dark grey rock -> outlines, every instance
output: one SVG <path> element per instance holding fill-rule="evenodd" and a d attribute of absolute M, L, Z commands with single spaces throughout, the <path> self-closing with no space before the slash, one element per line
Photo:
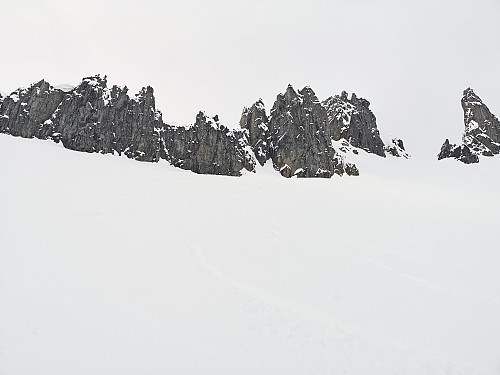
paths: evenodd
<path fill-rule="evenodd" d="M 338 95 L 326 99 L 323 104 L 327 111 L 328 119 L 326 130 L 326 135 L 336 141 L 343 139 L 347 140 L 351 145 L 377 155 L 385 157 L 385 151 L 384 144 L 380 137 L 376 122 L 376 118 L 369 108 L 370 104 L 366 99 L 359 98 L 353 93 L 350 100 L 348 94 L 344 91 L 340 96 Z"/>
<path fill-rule="evenodd" d="M 240 122 L 240 127 L 243 129 L 247 129 L 249 133 L 249 143 L 253 150 L 257 160 L 262 166 L 270 158 L 270 135 L 268 125 L 268 119 L 264 104 L 260 98 L 258 101 L 249 108 L 244 108 Z"/>
<path fill-rule="evenodd" d="M 201 174 L 211 174 L 235 176 L 240 176 L 242 170 L 255 171 L 255 162 L 248 141 L 248 132 L 244 130 L 230 130 L 219 123 L 217 115 L 212 119 L 201 112 L 197 115 L 195 124 L 190 128 L 166 126 L 162 137 L 163 145 L 162 157 L 175 166 Z"/>
<path fill-rule="evenodd" d="M 127 93 L 129 89 L 113 86 L 110 90 L 107 86 L 106 77 L 95 76 L 82 79 L 82 83 L 66 95 L 52 117 L 51 129 L 53 138 L 57 141 L 61 141 L 66 148 L 79 151 L 124 154 L 130 158 L 142 161 L 158 161 L 160 157 L 160 134 L 164 128 L 160 112 L 156 110 L 153 89 L 149 86 L 141 90 L 134 98 L 130 98 Z"/>
<path fill-rule="evenodd" d="M 347 174 L 351 176 L 359 176 L 359 171 L 355 164 L 347 162 L 344 167 Z"/>
<path fill-rule="evenodd" d="M 239 125 L 250 132 L 249 142 L 261 166 L 270 158 L 276 170 L 286 177 L 330 177 L 334 174 L 358 175 L 359 171 L 354 164 L 348 163 L 344 160 L 344 156 L 349 150 L 356 154 L 358 148 L 385 158 L 385 147 L 376 125 L 376 118 L 370 110 L 368 101 L 353 94 L 350 100 L 346 92 L 320 102 L 311 88 L 307 87 L 297 92 L 289 85 L 285 93 L 278 95 L 268 118 L 261 99 L 249 108 L 244 108 Z M 393 146 L 393 152 L 400 156 L 408 157 L 401 140 Z M 335 141 L 342 141 L 336 146 Z"/>
<path fill-rule="evenodd" d="M 327 111 L 317 98 L 312 89 L 307 87 L 297 92 L 289 85 L 285 93 L 278 95 L 271 111 L 268 124 L 270 144 L 270 157 L 275 168 L 285 177 L 295 176 L 300 177 L 330 177 L 334 174 L 342 175 L 345 171 L 344 164 L 342 157 L 331 145 L 330 140 L 326 137 Z"/>
<path fill-rule="evenodd" d="M 51 135 L 45 131 L 45 127 L 44 123 L 49 120 L 54 112 L 61 102 L 64 96 L 64 92 L 53 88 L 50 84 L 43 80 L 26 88 L 17 90 L 2 100 L 0 108 L 0 132 L 22 137 L 29 138 L 35 137 L 44 139 Z"/>
<path fill-rule="evenodd" d="M 209 118 L 201 111 L 197 116 L 195 124 L 190 127 L 175 127 L 163 123 L 161 112 L 156 110 L 153 90 L 149 85 L 132 98 L 128 94 L 128 89 L 115 86 L 108 88 L 106 77 L 98 76 L 84 78 L 76 88 L 56 89 L 43 80 L 25 89 L 20 89 L 6 97 L 0 97 L 0 132 L 25 137 L 49 138 L 61 143 L 67 148 L 78 151 L 123 154 L 136 160 L 155 162 L 162 158 L 181 168 L 202 174 L 216 174 L 239 176 L 243 170 L 255 171 L 256 161 L 262 165 L 271 159 L 275 169 L 286 177 L 330 177 L 334 174 L 359 175 L 356 165 L 345 161 L 345 155 L 350 152 L 357 153 L 356 147 L 385 157 L 384 147 L 378 132 L 374 115 L 369 109 L 369 102 L 354 95 L 349 100 L 345 92 L 321 103 L 311 89 L 307 87 L 297 92 L 289 86 L 284 94 L 279 94 L 268 117 L 262 99 L 243 111 L 240 123 L 241 130 L 231 130 L 220 124 L 217 116 Z M 342 140 L 338 150 L 334 147 L 337 140 Z"/>
<path fill-rule="evenodd" d="M 479 156 L 493 156 L 500 153 L 500 123 L 496 116 L 491 113 L 488 108 L 470 87 L 463 92 L 461 103 L 464 113 L 464 118 L 465 130 L 462 139 L 462 145 L 450 144 L 448 139 L 444 142 L 438 155 L 438 160 L 451 157 L 468 164 L 479 162 Z"/>
<path fill-rule="evenodd" d="M 456 159 L 466 164 L 478 163 L 479 159 L 478 154 L 474 153 L 466 144 L 458 145 L 454 144 L 450 144 L 449 140 L 447 138 L 441 148 L 441 150 L 438 156 L 438 160 L 451 157 Z"/>
<path fill-rule="evenodd" d="M 398 157 L 409 158 L 410 156 L 406 151 L 402 140 L 398 138 L 392 138 L 390 141 L 389 145 L 385 146 L 385 151 L 389 154 L 393 156 Z"/>
<path fill-rule="evenodd" d="M 149 86 L 143 89 L 134 97 L 129 97 L 128 89 L 115 86 L 108 88 L 106 77 L 97 76 L 83 78 L 80 85 L 68 92 L 55 89 L 46 82 L 41 81 L 27 89 L 20 89 L 1 101 L 0 124 L 0 132 L 26 137 L 50 138 L 57 142 L 61 142 L 67 148 L 78 151 L 123 154 L 131 158 L 142 161 L 157 161 L 163 157 L 175 165 L 198 173 L 219 174 L 238 176 L 243 169 L 255 171 L 255 163 L 248 141 L 248 131 L 242 130 L 231 131 L 218 123 L 218 118 L 210 119 L 201 113 L 197 117 L 196 123 L 191 128 L 177 128 L 163 123 L 161 113 L 156 110 L 153 89 Z"/>

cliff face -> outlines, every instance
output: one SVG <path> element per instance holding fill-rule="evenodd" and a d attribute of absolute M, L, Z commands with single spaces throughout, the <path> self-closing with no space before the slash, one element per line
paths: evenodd
<path fill-rule="evenodd" d="M 297 92 L 290 85 L 284 93 L 278 95 L 268 118 L 262 101 L 256 102 L 252 107 L 244 109 L 239 125 L 248 130 L 250 135 L 249 142 L 261 166 L 267 159 L 271 159 L 275 168 L 285 177 L 330 177 L 334 174 L 358 175 L 359 171 L 354 164 L 345 161 L 344 147 L 336 148 L 337 141 L 351 148 L 358 148 L 383 157 L 386 157 L 386 147 L 381 139 L 376 123 L 376 118 L 369 108 L 369 102 L 353 94 L 349 100 L 346 92 L 320 102 L 311 88 L 307 87 Z M 389 145 L 391 155 L 409 157 L 399 139 L 395 144 Z"/>
<path fill-rule="evenodd" d="M 42 79 L 41 81 L 25 89 L 18 89 L 10 95 L 3 99 L 1 103 L 0 120 L 0 132 L 22 137 L 27 138 L 33 138 L 33 137 L 45 139 L 51 134 L 44 129 L 44 122 L 49 120 L 61 102 L 65 94 L 63 91 L 55 89 Z"/>
<path fill-rule="evenodd" d="M 55 89 L 43 80 L 26 89 L 19 89 L 4 100 L 1 105 L 0 132 L 28 138 L 35 137 L 43 139 L 51 138 L 57 142 L 61 141 L 65 147 L 77 151 L 125 154 L 134 159 L 149 161 L 157 161 L 159 157 L 159 131 L 162 127 L 161 113 L 155 110 L 153 91 L 150 87 L 144 89 L 132 100 L 127 94 L 127 88 L 122 89 L 116 86 L 109 90 L 106 85 L 106 78 L 97 76 L 84 79 L 80 85 L 68 93 Z"/>
<path fill-rule="evenodd" d="M 330 97 L 322 103 L 326 109 L 328 117 L 327 128 L 327 136 L 337 141 L 341 139 L 345 139 L 353 146 L 374 154 L 385 157 L 384 143 L 381 139 L 376 123 L 376 118 L 369 108 L 370 103 L 366 100 L 362 98 L 358 99 L 356 95 L 352 94 L 351 99 L 348 99 L 348 95 L 345 91 L 339 96 Z"/>
<path fill-rule="evenodd" d="M 464 118 L 465 130 L 462 139 L 462 145 L 450 144 L 449 140 L 446 139 L 438 156 L 438 160 L 445 158 L 452 157 L 467 164 L 479 162 L 479 156 L 493 156 L 500 153 L 500 123 L 496 116 L 492 114 L 488 108 L 470 87 L 464 91 L 461 103 L 464 113 Z"/>
<path fill-rule="evenodd" d="M 95 76 L 86 78 L 75 88 L 66 92 L 53 87 L 43 80 L 25 89 L 20 89 L 6 97 L 0 97 L 0 132 L 23 137 L 34 137 L 62 142 L 64 147 L 78 151 L 122 154 L 137 160 L 154 162 L 164 158 L 175 166 L 198 173 L 238 176 L 245 170 L 254 172 L 257 161 L 262 166 L 270 159 L 275 169 L 286 177 L 330 177 L 334 174 L 359 175 L 355 165 L 345 160 L 346 149 L 360 149 L 384 157 L 386 150 L 394 156 L 406 156 L 402 141 L 396 142 L 386 148 L 379 135 L 375 117 L 369 108 L 369 102 L 354 95 L 349 100 L 346 92 L 320 102 L 312 90 L 307 87 L 297 92 L 290 85 L 283 94 L 278 95 L 268 116 L 262 99 L 243 111 L 239 130 L 231 130 L 220 124 L 217 116 L 210 118 L 200 111 L 192 127 L 176 127 L 163 123 L 161 113 L 156 109 L 153 88 L 146 87 L 133 97 L 129 97 L 127 87 L 122 88 L 115 86 L 108 88 L 106 77 Z"/>
<path fill-rule="evenodd" d="M 49 125 L 54 140 L 60 140 L 66 148 L 79 151 L 124 154 L 131 158 L 143 161 L 158 161 L 160 156 L 160 132 L 163 126 L 160 112 L 156 110 L 152 87 L 143 88 L 134 98 L 129 98 L 127 88 L 122 89 L 116 86 L 109 89 L 105 78 L 97 76 L 84 79 L 80 85 L 66 95 L 52 117 Z"/>
<path fill-rule="evenodd" d="M 270 157 L 270 151 L 271 141 L 269 129 L 269 123 L 264 104 L 261 99 L 260 99 L 249 108 L 244 108 L 240 122 L 240 127 L 247 130 L 249 135 L 248 141 L 255 155 L 256 160 L 263 166 Z"/>
<path fill-rule="evenodd" d="M 163 147 L 162 156 L 175 166 L 202 174 L 211 174 L 235 176 L 241 175 L 241 170 L 255 171 L 255 163 L 252 153 L 248 146 L 248 139 L 246 131 L 231 131 L 227 128 L 219 124 L 218 117 L 210 118 L 201 112 L 197 115 L 195 124 L 190 128 L 166 126 L 162 138 Z"/>
<path fill-rule="evenodd" d="M 326 136 L 327 122 L 327 111 L 310 88 L 305 88 L 297 93 L 290 85 L 284 94 L 279 94 L 271 111 L 269 124 L 271 145 L 271 159 L 275 167 L 283 176 L 288 177 L 295 175 L 299 177 L 330 177 L 335 173 L 341 175 L 346 171 L 345 165 L 342 158 L 331 144 Z M 355 173 L 354 167 L 347 169 Z"/>

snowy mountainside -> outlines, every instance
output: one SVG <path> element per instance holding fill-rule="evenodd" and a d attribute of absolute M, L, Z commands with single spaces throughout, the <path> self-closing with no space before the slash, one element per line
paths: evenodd
<path fill-rule="evenodd" d="M 363 173 L 357 178 L 334 176 L 330 179 L 282 179 L 269 162 L 240 178 L 196 175 L 173 167 L 163 159 L 156 163 L 137 163 L 122 157 L 71 152 L 50 141 L 30 140 L 0 134 L 0 232 L 0 374 L 103 374 L 107 373 L 256 374 L 497 374 L 500 368 L 500 259 L 497 236 L 500 178 L 490 170 L 497 170 L 499 161 L 494 157 L 468 167 L 450 160 L 427 162 L 411 159 L 374 157 L 364 151 L 352 154 Z"/>

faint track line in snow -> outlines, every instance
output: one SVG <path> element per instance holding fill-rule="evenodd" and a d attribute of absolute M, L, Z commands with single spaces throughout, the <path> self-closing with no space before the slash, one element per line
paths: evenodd
<path fill-rule="evenodd" d="M 444 284 L 439 282 L 433 281 L 404 272 L 388 265 L 382 261 L 374 259 L 366 255 L 355 254 L 356 249 L 363 249 L 367 247 L 360 242 L 352 240 L 346 240 L 347 243 L 355 246 L 350 251 L 340 250 L 344 255 L 369 263 L 373 264 L 379 268 L 383 268 L 401 277 L 420 285 L 426 286 L 432 289 L 442 292 L 452 292 L 476 299 L 488 301 L 496 305 L 500 305 L 500 298 L 489 295 L 481 295 L 465 289 Z M 435 267 L 454 270 L 455 267 L 447 265 L 436 265 L 430 262 L 413 257 L 398 253 L 393 251 L 389 251 L 385 249 L 378 248 L 376 249 L 399 257 L 404 259 L 411 260 L 415 263 L 426 264 Z"/>
<path fill-rule="evenodd" d="M 74 310 L 84 303 L 89 298 L 82 298 L 70 306 L 64 308 L 58 311 L 57 313 L 52 315 L 38 323 L 26 333 L 17 336 L 12 339 L 7 343 L 3 345 L 0 349 L 0 357 L 3 356 L 6 351 L 20 343 L 25 339 L 30 336 L 34 335 L 39 330 L 51 324 L 59 319 L 65 315 L 69 312 Z"/>
<path fill-rule="evenodd" d="M 182 239 L 169 235 L 169 237 L 178 242 L 186 245 L 191 251 L 194 263 L 201 273 L 206 276 L 227 285 L 248 295 L 268 305 L 276 307 L 285 312 L 291 313 L 296 316 L 300 316 L 301 319 L 308 320 L 323 324 L 335 329 L 339 329 L 339 323 L 334 318 L 302 306 L 298 306 L 290 302 L 278 295 L 266 292 L 245 284 L 235 279 L 221 271 L 214 266 L 207 262 L 203 255 L 200 247 Z"/>
<path fill-rule="evenodd" d="M 88 216 L 97 217 L 101 219 L 110 216 L 127 214 L 136 212 L 141 210 L 141 207 L 131 207 L 133 208 L 123 209 L 116 209 L 104 210 L 85 212 L 75 213 L 74 216 L 79 217 L 84 217 Z"/>
<path fill-rule="evenodd" d="M 401 252 L 390 250 L 384 246 L 385 247 L 379 247 L 377 250 L 412 262 L 424 265 L 429 265 L 436 268 L 440 268 L 450 270 L 456 270 L 458 267 L 454 264 L 448 263 L 444 264 L 443 262 L 439 263 L 438 264 L 434 258 L 432 261 L 420 258 Z M 424 248 L 431 250 L 435 250 L 435 247 L 428 245 L 420 245 L 415 241 L 409 240 L 405 241 L 410 244 L 414 244 L 413 247 L 417 248 L 419 247 Z M 395 247 L 401 247 L 400 243 L 396 241 L 390 240 L 391 241 L 386 241 L 386 243 L 395 245 Z M 405 247 L 412 247 L 407 245 Z"/>
<path fill-rule="evenodd" d="M 453 362 L 449 361 L 446 355 L 436 352 L 431 352 L 410 342 L 400 338 L 382 337 L 377 332 L 370 332 L 351 326 L 345 322 L 338 322 L 335 317 L 302 305 L 295 304 L 278 295 L 266 292 L 245 284 L 231 277 L 211 264 L 206 260 L 200 247 L 187 241 L 169 236 L 177 242 L 185 244 L 190 249 L 195 264 L 203 275 L 217 281 L 227 285 L 249 296 L 252 300 L 269 308 L 273 311 L 286 317 L 285 321 L 291 318 L 294 323 L 293 330 L 303 331 L 302 333 L 291 330 L 288 334 L 307 334 L 309 328 L 324 330 L 329 340 L 322 342 L 323 346 L 327 345 L 336 348 L 334 355 L 338 355 L 341 360 L 360 350 L 384 358 L 387 364 L 392 364 L 396 357 L 409 355 L 413 360 L 415 356 L 420 358 L 422 366 L 419 370 L 425 370 L 426 363 L 439 363 L 445 374 L 465 374 L 469 372 L 453 370 Z M 388 373 L 395 373 L 392 368 Z M 301 339 L 308 341 L 307 336 Z"/>
<path fill-rule="evenodd" d="M 457 294 L 461 294 L 468 297 L 486 300 L 492 303 L 496 304 L 500 304 L 500 300 L 498 298 L 491 296 L 486 296 L 474 294 L 474 293 L 464 289 L 440 283 L 415 276 L 409 274 L 398 270 L 385 264 L 385 263 L 366 256 L 362 256 L 355 254 L 350 254 L 351 257 L 358 259 L 365 262 L 373 264 L 378 267 L 383 268 L 401 277 L 409 280 L 417 284 L 423 285 L 436 290 L 443 292 L 453 292 Z"/>

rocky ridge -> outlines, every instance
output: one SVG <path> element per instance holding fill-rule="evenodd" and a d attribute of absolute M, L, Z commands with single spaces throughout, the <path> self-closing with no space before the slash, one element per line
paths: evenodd
<path fill-rule="evenodd" d="M 500 123 L 496 116 L 492 114 L 488 108 L 470 87 L 463 91 L 461 103 L 464 113 L 464 118 L 465 130 L 462 139 L 462 145 L 450 144 L 449 139 L 446 139 L 438 155 L 438 160 L 445 158 L 454 158 L 468 164 L 479 162 L 479 156 L 493 156 L 500 153 Z"/>
<path fill-rule="evenodd" d="M 253 155 L 248 146 L 247 132 L 240 130 L 231 130 L 220 124 L 217 116 L 209 117 L 204 112 L 198 112 L 195 124 L 191 127 L 175 127 L 165 124 L 162 137 L 162 157 L 175 166 L 201 174 L 211 174 L 235 176 L 241 175 L 241 170 L 255 171 L 255 163 Z"/>
<path fill-rule="evenodd" d="M 330 177 L 335 174 L 359 175 L 356 165 L 346 160 L 350 153 L 356 154 L 361 150 L 383 157 L 388 155 L 408 157 L 401 140 L 395 139 L 387 146 L 381 140 L 374 115 L 369 108 L 370 102 L 353 94 L 349 99 L 346 92 L 320 102 L 310 87 L 296 91 L 290 85 L 284 93 L 278 95 L 269 116 L 261 99 L 243 111 L 239 129 L 231 130 L 220 123 L 217 116 L 211 117 L 202 112 L 198 113 L 195 123 L 189 127 L 172 126 L 163 122 L 161 112 L 156 109 L 153 89 L 147 86 L 133 97 L 129 96 L 127 87 L 107 86 L 106 76 L 85 77 L 78 86 L 70 90 L 55 88 L 43 80 L 0 99 L 0 132 L 27 138 L 51 139 L 62 144 L 67 148 L 78 151 L 122 154 L 135 160 L 155 162 L 163 158 L 175 166 L 202 174 L 240 176 L 244 170 L 255 172 L 257 163 L 263 165 L 269 160 L 284 177 Z"/>
<path fill-rule="evenodd" d="M 403 142 L 397 139 L 396 143 L 386 147 L 380 137 L 375 117 L 369 108 L 369 102 L 352 94 L 350 100 L 346 91 L 320 102 L 310 86 L 296 92 L 290 84 L 284 94 L 279 94 L 268 116 L 261 99 L 250 107 L 244 108 L 239 126 L 249 131 L 249 141 L 258 162 L 263 165 L 268 159 L 272 160 L 274 168 L 286 177 L 296 176 L 301 177 L 330 177 L 334 174 L 358 175 L 359 171 L 354 164 L 345 160 L 349 149 L 358 154 L 359 149 L 382 157 L 386 157 L 386 152 L 393 156 L 409 158 L 409 156 L 404 149 Z"/>

